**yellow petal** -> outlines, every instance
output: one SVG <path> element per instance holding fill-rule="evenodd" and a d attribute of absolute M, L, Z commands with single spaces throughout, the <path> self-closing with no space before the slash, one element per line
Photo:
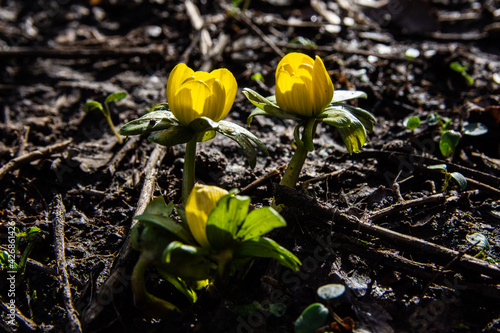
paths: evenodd
<path fill-rule="evenodd" d="M 194 72 L 194 77 L 197 81 L 198 80 L 205 82 L 212 78 L 212 75 L 210 73 L 202 71 L 198 71 Z"/>
<path fill-rule="evenodd" d="M 288 112 L 302 116 L 308 117 L 312 115 L 312 110 L 313 106 L 310 94 L 310 90 L 302 79 L 291 74 L 283 68 L 277 75 L 276 86 L 276 102 L 281 108 Z"/>
<path fill-rule="evenodd" d="M 277 67 L 276 76 L 277 79 L 278 72 L 282 69 L 280 68 L 284 67 L 287 63 L 289 67 L 287 70 L 291 73 L 297 71 L 301 64 L 308 64 L 312 66 L 314 65 L 314 60 L 310 57 L 304 54 L 300 53 L 289 53 L 282 58 Z"/>
<path fill-rule="evenodd" d="M 181 84 L 185 82 L 187 78 L 193 77 L 194 71 L 185 64 L 181 63 L 174 67 L 169 76 L 167 83 L 166 91 L 167 95 L 167 101 L 170 105 L 173 102 L 175 94 L 180 88 Z"/>
<path fill-rule="evenodd" d="M 222 69 L 217 69 L 211 72 L 210 75 L 218 80 L 222 87 L 225 92 L 225 95 L 223 104 L 223 108 L 217 119 L 212 119 L 215 121 L 221 120 L 226 117 L 230 110 L 234 102 L 237 90 L 237 82 L 232 73 L 228 70 L 224 68 L 220 68 Z"/>
<path fill-rule="evenodd" d="M 333 97 L 334 91 L 333 84 L 329 75 L 320 57 L 316 56 L 314 66 L 312 81 L 314 85 L 313 91 L 314 91 L 313 99 L 315 104 L 314 110 L 314 114 L 316 115 L 323 111 L 330 103 Z"/>
<path fill-rule="evenodd" d="M 229 192 L 216 186 L 195 185 L 188 198 L 185 211 L 189 228 L 196 241 L 203 247 L 210 247 L 206 233 L 206 225 L 209 215 L 219 200 L 221 198 Z"/>
<path fill-rule="evenodd" d="M 169 105 L 171 110 L 174 115 L 184 126 L 188 126 L 192 121 L 202 116 L 204 111 L 206 101 L 211 95 L 211 91 L 207 85 L 204 82 L 196 80 L 189 80 L 181 85 L 181 87 L 175 94 L 172 101 Z"/>
<path fill-rule="evenodd" d="M 206 99 L 203 111 L 203 116 L 207 117 L 215 121 L 220 121 L 222 113 L 224 109 L 224 105 L 226 97 L 226 94 L 219 80 L 214 78 L 213 78 L 205 82 L 209 88 L 211 92 L 210 96 Z"/>

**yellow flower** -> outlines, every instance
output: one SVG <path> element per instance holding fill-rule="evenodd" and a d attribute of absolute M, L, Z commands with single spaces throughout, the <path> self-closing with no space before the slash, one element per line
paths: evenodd
<path fill-rule="evenodd" d="M 187 200 L 185 211 L 189 228 L 196 241 L 203 247 L 210 247 L 206 233 L 206 227 L 208 216 L 216 205 L 220 198 L 229 193 L 225 190 L 216 186 L 195 185 L 190 194 Z"/>
<path fill-rule="evenodd" d="M 329 104 L 333 97 L 334 90 L 332 82 L 320 57 L 316 56 L 314 60 L 310 57 L 304 54 L 298 53 L 288 53 L 279 63 L 276 72 L 276 102 L 282 109 L 290 113 L 305 117 L 315 117 L 325 109 Z"/>
<path fill-rule="evenodd" d="M 181 63 L 175 66 L 169 76 L 167 83 L 167 99 L 170 109 L 176 118 L 180 121 L 182 125 L 187 126 L 194 120 L 203 116 L 216 121 L 223 119 L 229 112 L 234 101 L 237 89 L 237 83 L 232 73 L 225 68 L 217 69 L 209 73 L 201 71 L 195 72 L 186 65 Z"/>

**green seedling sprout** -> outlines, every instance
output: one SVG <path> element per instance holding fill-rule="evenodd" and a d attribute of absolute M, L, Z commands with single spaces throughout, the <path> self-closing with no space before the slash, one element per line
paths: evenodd
<path fill-rule="evenodd" d="M 331 80 L 321 59 L 317 56 L 313 59 L 303 53 L 288 53 L 279 63 L 276 72 L 276 94 L 267 98 L 248 88 L 244 88 L 243 92 L 249 101 L 257 107 L 250 115 L 247 122 L 249 126 L 254 116 L 260 115 L 273 116 L 298 121 L 293 134 L 297 147 L 281 181 L 280 184 L 291 188 L 295 188 L 302 168 L 306 158 L 307 153 L 314 150 L 313 140 L 319 123 L 323 123 L 337 127 L 347 149 L 350 154 L 359 152 L 367 139 L 367 132 L 372 131 L 375 120 L 372 114 L 361 108 L 342 103 L 349 100 L 367 97 L 366 93 L 359 91 L 335 91 Z"/>
<path fill-rule="evenodd" d="M 465 80 L 467 82 L 468 86 L 472 86 L 474 84 L 474 80 L 467 72 L 467 66 L 465 66 L 458 62 L 451 62 L 449 66 L 450 69 L 456 72 L 460 73 Z"/>
<path fill-rule="evenodd" d="M 478 136 L 486 134 L 488 132 L 488 128 L 481 123 L 466 123 L 462 128 L 460 132 L 451 129 L 451 119 L 444 119 L 440 116 L 433 113 L 428 115 L 426 121 L 429 126 L 439 126 L 439 130 L 441 134 L 439 142 L 439 147 L 442 155 L 446 158 L 452 155 L 455 149 L 458 145 L 461 139 L 462 135 L 473 136 Z"/>
<path fill-rule="evenodd" d="M 403 124 L 404 126 L 410 130 L 411 130 L 411 136 L 412 138 L 415 134 L 415 129 L 419 127 L 421 123 L 421 122 L 420 118 L 416 116 L 411 116 L 413 117 L 408 117 L 404 119 Z"/>
<path fill-rule="evenodd" d="M 196 291 L 214 282 L 225 285 L 230 277 L 234 276 L 240 268 L 254 258 L 259 257 L 275 259 L 282 265 L 295 271 L 300 267 L 300 261 L 292 253 L 263 235 L 277 228 L 286 226 L 284 219 L 270 207 L 262 207 L 250 211 L 250 197 L 236 195 L 236 191 L 229 192 L 214 186 L 196 185 L 189 196 L 184 210 L 180 207 L 175 207 L 172 202 L 167 205 L 162 197 L 156 198 L 148 205 L 143 214 L 135 217 L 140 222 L 133 227 L 131 240 L 133 247 L 141 253 L 132 275 L 132 287 L 136 304 L 153 316 L 162 317 L 172 311 L 181 311 L 177 306 L 148 292 L 145 286 L 145 271 L 152 266 L 170 283 L 176 287 L 190 302 L 195 302 L 197 298 Z"/>
<path fill-rule="evenodd" d="M 237 83 L 232 73 L 224 68 L 218 69 L 209 73 L 200 71 L 195 72 L 184 64 L 177 64 L 170 74 L 167 83 L 167 103 L 162 103 L 155 106 L 145 115 L 126 124 L 120 130 L 120 134 L 126 136 L 133 135 L 150 134 L 148 140 L 168 147 L 180 144 L 186 144 L 184 162 L 182 195 L 185 202 L 195 183 L 195 167 L 197 143 L 213 139 L 219 133 L 237 142 L 243 150 L 251 167 L 255 167 L 257 153 L 253 143 L 267 155 L 267 149 L 256 136 L 242 127 L 230 122 L 223 120 L 229 112 L 233 104 L 237 89 Z"/>
<path fill-rule="evenodd" d="M 17 264 L 15 260 L 15 256 L 13 257 L 11 252 L 7 250 L 2 250 L 0 253 L 0 266 L 1 270 L 11 271 L 15 271 L 20 273 L 20 277 L 24 274 L 27 260 L 35 245 L 41 231 L 38 227 L 31 227 L 28 231 L 20 232 L 18 228 L 15 228 L 15 235 L 14 252 L 16 255 L 19 251 L 19 245 L 22 240 L 27 241 L 27 244 Z"/>
<path fill-rule="evenodd" d="M 340 318 L 333 310 L 333 308 L 339 297 L 345 293 L 345 286 L 340 284 L 328 284 L 317 288 L 317 294 L 327 305 L 318 302 L 310 305 L 303 311 L 294 324 L 294 333 L 314 333 L 324 325 L 329 315 L 330 314 L 338 327 L 343 331 L 350 331 L 347 327 L 351 323 L 347 323 L 345 319 Z"/>
<path fill-rule="evenodd" d="M 90 101 L 85 104 L 84 111 L 87 112 L 96 109 L 100 110 L 106 119 L 113 133 L 117 139 L 117 140 L 121 145 L 124 141 L 116 130 L 111 118 L 111 114 L 109 106 L 109 103 L 121 100 L 127 96 L 127 92 L 117 92 L 109 95 L 105 100 L 104 105 L 104 109 L 102 104 L 96 101 Z"/>
<path fill-rule="evenodd" d="M 461 189 L 465 189 L 467 186 L 467 181 L 466 179 L 461 173 L 457 172 L 451 172 L 451 173 L 447 171 L 447 165 L 445 164 L 437 164 L 439 165 L 435 165 L 427 166 L 427 169 L 434 170 L 440 170 L 444 171 L 445 175 L 445 177 L 443 185 L 441 191 L 442 192 L 446 191 L 447 188 L 451 179 L 454 179 L 460 187 Z"/>
<path fill-rule="evenodd" d="M 497 264 L 498 262 L 490 256 L 489 255 L 488 253 L 491 247 L 487 237 L 480 233 L 472 233 L 474 234 L 470 234 L 466 235 L 466 240 L 480 249 L 480 252 L 475 255 L 476 258 L 482 259 L 490 263 Z"/>

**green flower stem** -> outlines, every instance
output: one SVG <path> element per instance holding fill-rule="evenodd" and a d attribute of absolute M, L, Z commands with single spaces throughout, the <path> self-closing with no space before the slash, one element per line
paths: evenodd
<path fill-rule="evenodd" d="M 298 179 L 307 155 L 308 151 L 304 146 L 298 144 L 294 154 L 292 158 L 289 163 L 284 175 L 279 185 L 287 186 L 293 189 L 295 189 Z"/>
<path fill-rule="evenodd" d="M 308 152 L 314 150 L 313 139 L 317 128 L 318 122 L 315 118 L 311 118 L 297 126 L 294 135 L 297 146 L 297 148 L 286 170 L 283 178 L 280 184 L 295 189 L 297 182 Z M 302 128 L 302 134 L 300 139 L 299 135 L 299 129 Z"/>
<path fill-rule="evenodd" d="M 176 306 L 171 303 L 154 296 L 147 292 L 145 284 L 145 277 L 147 268 L 150 264 L 150 260 L 147 259 L 148 255 L 141 254 L 132 272 L 131 284 L 134 296 L 134 302 L 136 306 L 141 307 L 147 314 L 155 316 L 164 316 L 171 311 L 180 311 Z"/>
<path fill-rule="evenodd" d="M 196 160 L 196 146 L 197 142 L 196 137 L 190 141 L 186 143 L 184 163 L 183 178 L 183 198 L 185 204 L 189 195 L 194 185 L 195 164 Z"/>

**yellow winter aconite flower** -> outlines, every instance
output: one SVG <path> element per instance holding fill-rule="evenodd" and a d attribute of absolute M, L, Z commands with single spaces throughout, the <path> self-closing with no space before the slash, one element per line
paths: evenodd
<path fill-rule="evenodd" d="M 174 115 L 182 125 L 187 126 L 194 120 L 201 117 L 206 117 L 216 121 L 222 120 L 229 112 L 234 101 L 237 89 L 237 84 L 236 80 L 231 72 L 225 68 L 217 69 L 209 73 L 201 71 L 194 71 L 186 65 L 181 63 L 175 66 L 171 72 L 167 82 L 167 99 L 170 109 Z"/>
<path fill-rule="evenodd" d="M 185 211 L 186 217 L 190 231 L 197 242 L 203 247 L 210 247 L 206 233 L 206 226 L 209 215 L 216 205 L 220 198 L 221 198 L 230 192 L 216 186 L 199 185 L 195 185 L 190 194 L 187 200 Z"/>
<path fill-rule="evenodd" d="M 305 117 L 314 117 L 320 113 L 329 105 L 333 98 L 334 88 L 332 82 L 320 57 L 316 56 L 314 60 L 310 57 L 304 54 L 298 53 L 288 53 L 279 63 L 276 72 L 276 102 L 280 108 L 290 113 Z"/>

